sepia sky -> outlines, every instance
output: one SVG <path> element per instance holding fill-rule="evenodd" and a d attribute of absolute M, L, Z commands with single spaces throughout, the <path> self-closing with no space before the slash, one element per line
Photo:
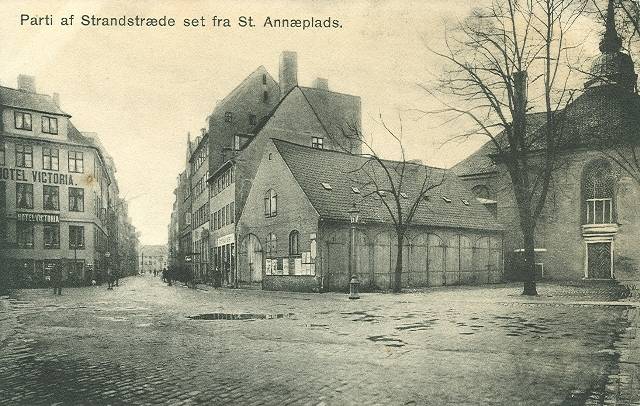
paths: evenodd
<path fill-rule="evenodd" d="M 38 91 L 44 93 L 60 92 L 62 108 L 73 116 L 72 121 L 82 131 L 96 132 L 116 163 L 120 191 L 128 200 L 133 223 L 141 233 L 142 244 L 165 244 L 177 174 L 184 168 L 187 131 L 196 136 L 216 103 L 258 66 L 263 65 L 277 79 L 279 54 L 283 50 L 298 51 L 298 80 L 301 85 L 310 85 L 315 77 L 327 77 L 332 90 L 362 96 L 364 131 L 375 135 L 382 132 L 374 120 L 381 114 L 390 125 L 397 125 L 399 112 L 414 108 L 429 108 L 431 101 L 417 85 L 430 79 L 429 72 L 437 73 L 441 62 L 427 51 L 425 44 L 442 42 L 445 25 L 465 16 L 477 1 L 467 0 L 287 1 L 135 1 L 46 1 L 23 1 L 3 0 L 0 15 L 3 37 L 0 55 L 0 84 L 15 88 L 17 74 L 34 74 Z M 426 120 L 418 121 L 403 119 L 404 134 L 410 157 L 432 165 L 451 166 L 476 148 L 485 140 L 479 139 L 460 144 L 440 145 L 456 130 L 455 126 L 439 127 Z M 167 28 L 82 27 L 79 18 L 84 14 L 105 17 L 135 16 L 176 18 L 176 27 Z M 334 18 L 340 20 L 343 28 L 315 30 L 261 28 L 265 16 L 276 18 Z M 22 13 L 32 15 L 53 14 L 55 26 L 19 26 Z M 208 28 L 184 28 L 182 19 L 206 17 Z M 212 28 L 210 22 L 213 16 L 231 18 L 234 28 Z M 238 16 L 253 16 L 258 26 L 252 29 L 235 27 Z M 75 13 L 74 27 L 61 27 L 58 19 Z M 392 158 L 395 152 L 390 149 L 385 153 Z M 376 143 L 383 150 L 383 140 Z"/>

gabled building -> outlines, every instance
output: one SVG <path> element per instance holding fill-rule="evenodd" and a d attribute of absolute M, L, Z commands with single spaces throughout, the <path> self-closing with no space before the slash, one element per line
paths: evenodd
<path fill-rule="evenodd" d="M 585 84 L 584 92 L 556 115 L 558 131 L 554 134 L 560 145 L 558 160 L 563 163 L 554 173 L 545 207 L 536 227 L 536 259 L 540 277 L 561 280 L 601 279 L 636 280 L 640 277 L 640 209 L 638 205 L 640 185 L 620 164 L 625 161 L 638 162 L 634 156 L 640 147 L 640 97 L 637 93 L 637 77 L 632 59 L 621 50 L 621 40 L 615 29 L 613 2 L 610 2 L 605 33 L 600 43 L 600 54 L 595 58 Z M 509 176 L 504 166 L 494 160 L 492 143 L 488 142 L 476 152 L 452 168 L 483 203 L 494 206 L 499 221 L 506 225 L 505 244 L 507 267 L 512 277 L 519 277 L 519 256 L 523 248 L 518 216 Z M 531 114 L 527 116 L 528 138 L 533 140 L 544 131 L 546 124 L 545 114 Z"/>
<path fill-rule="evenodd" d="M 210 117 L 210 148 L 211 222 L 211 243 L 215 260 L 214 266 L 223 271 L 225 282 L 246 283 L 257 282 L 253 280 L 245 280 L 235 272 L 237 235 L 235 221 L 243 209 L 244 203 L 250 190 L 265 148 L 271 138 L 279 138 L 318 149 L 339 149 L 346 148 L 356 152 L 360 150 L 361 145 L 351 145 L 342 133 L 361 126 L 361 105 L 359 97 L 330 91 L 327 79 L 317 79 L 312 87 L 299 86 L 297 78 L 297 54 L 293 52 L 283 52 L 280 61 L 279 80 L 277 84 L 265 71 L 257 76 L 264 89 L 261 101 L 266 102 L 257 113 L 251 113 L 248 117 L 254 117 L 241 128 L 229 126 L 226 132 L 221 130 L 232 124 L 236 114 L 225 110 L 227 104 L 221 103 L 216 109 L 217 113 Z M 247 92 L 249 98 L 259 96 L 257 92 Z M 253 83 L 254 78 L 247 83 Z"/>
<path fill-rule="evenodd" d="M 346 291 L 351 277 L 356 274 L 365 290 L 386 290 L 391 288 L 397 252 L 393 222 L 382 201 L 391 197 L 372 190 L 372 186 L 358 181 L 353 175 L 368 158 L 330 150 L 324 150 L 271 138 L 267 143 L 237 226 L 239 246 L 238 257 L 238 279 L 261 282 L 263 289 L 308 291 L 321 290 Z M 438 185 L 429 191 L 428 198 L 421 202 L 406 240 L 404 251 L 402 283 L 404 287 L 433 286 L 501 282 L 503 274 L 502 247 L 502 228 L 491 213 L 482 205 L 453 173 L 447 170 L 427 167 L 417 163 L 409 163 L 407 171 L 418 173 L 425 169 Z M 409 176 L 405 187 L 407 202 L 420 190 L 424 177 Z M 354 207 L 358 213 L 358 221 L 354 224 L 351 218 Z"/>

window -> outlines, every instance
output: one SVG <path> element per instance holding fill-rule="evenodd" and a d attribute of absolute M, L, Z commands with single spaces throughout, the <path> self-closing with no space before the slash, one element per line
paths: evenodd
<path fill-rule="evenodd" d="M 45 224 L 43 229 L 44 243 L 44 249 L 56 249 L 60 248 L 60 229 L 59 224 Z"/>
<path fill-rule="evenodd" d="M 312 147 L 315 148 L 319 149 L 323 149 L 323 138 L 319 137 L 312 137 Z"/>
<path fill-rule="evenodd" d="M 33 151 L 32 146 L 28 145 L 23 145 L 17 144 L 15 153 L 16 161 L 16 166 L 18 167 L 33 168 Z"/>
<path fill-rule="evenodd" d="M 58 134 L 58 127 L 57 118 L 56 118 L 44 116 L 42 118 L 42 131 L 43 133 L 54 134 Z"/>
<path fill-rule="evenodd" d="M 299 255 L 299 232 L 296 230 L 292 230 L 289 236 L 289 255 L 293 256 L 298 255 Z"/>
<path fill-rule="evenodd" d="M 31 114 L 23 112 L 16 111 L 14 112 L 15 124 L 15 128 L 18 129 L 26 130 L 31 131 L 32 129 L 31 118 Z"/>
<path fill-rule="evenodd" d="M 591 162 L 585 166 L 583 173 L 582 185 L 583 203 L 583 220 L 584 224 L 608 224 L 615 222 L 614 203 L 614 190 L 615 180 L 611 166 L 609 162 L 604 160 L 597 160 Z"/>
<path fill-rule="evenodd" d="M 235 202 L 231 202 L 233 203 L 230 203 L 230 217 L 231 223 L 232 225 L 235 221 Z"/>
<path fill-rule="evenodd" d="M 17 234 L 17 244 L 18 248 L 33 248 L 34 244 L 34 226 L 32 223 L 22 222 L 17 222 L 16 228 Z"/>
<path fill-rule="evenodd" d="M 69 211 L 82 212 L 84 211 L 84 190 L 81 188 L 74 188 L 70 187 L 68 190 L 69 194 Z"/>
<path fill-rule="evenodd" d="M 477 185 L 472 188 L 472 191 L 477 198 L 489 199 L 493 198 L 487 186 L 483 185 Z"/>
<path fill-rule="evenodd" d="M 55 186 L 43 185 L 43 208 L 46 210 L 59 210 L 59 187 Z"/>
<path fill-rule="evenodd" d="M 29 209 L 33 209 L 33 184 L 21 183 L 16 183 L 16 207 L 19 208 Z"/>
<path fill-rule="evenodd" d="M 4 142 L 0 142 L 0 165 L 5 165 L 6 163 L 6 157 L 5 144 Z"/>
<path fill-rule="evenodd" d="M 269 101 L 269 98 L 268 91 L 265 90 L 263 93 L 263 102 L 265 102 L 265 103 Z"/>
<path fill-rule="evenodd" d="M 68 167 L 70 172 L 83 173 L 83 152 L 73 151 L 69 151 L 68 156 Z"/>
<path fill-rule="evenodd" d="M 272 217 L 277 215 L 277 194 L 273 189 L 269 189 L 265 194 L 264 201 L 265 209 L 264 214 L 265 212 L 265 217 Z"/>
<path fill-rule="evenodd" d="M 257 118 L 255 114 L 249 114 L 249 121 L 250 125 L 256 125 L 257 123 Z"/>
<path fill-rule="evenodd" d="M 43 147 L 42 151 L 43 169 L 48 170 L 59 171 L 59 151 L 55 148 Z"/>
<path fill-rule="evenodd" d="M 234 149 L 235 151 L 239 151 L 240 149 L 240 137 L 239 135 L 235 135 L 234 138 Z"/>
<path fill-rule="evenodd" d="M 275 233 L 271 233 L 267 235 L 266 244 L 266 250 L 267 256 L 275 256 L 277 252 L 277 242 Z"/>
<path fill-rule="evenodd" d="M 232 112 L 225 112 L 225 122 L 231 123 L 232 122 L 232 118 L 233 118 Z"/>
<path fill-rule="evenodd" d="M 262 84 L 265 85 L 267 84 L 267 76 L 266 74 L 262 74 Z"/>
<path fill-rule="evenodd" d="M 85 246 L 84 241 L 84 226 L 77 226 L 69 225 L 69 249 L 84 249 Z"/>

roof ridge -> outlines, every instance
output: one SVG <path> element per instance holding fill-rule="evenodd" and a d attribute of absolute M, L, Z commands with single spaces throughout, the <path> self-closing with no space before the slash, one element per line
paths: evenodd
<path fill-rule="evenodd" d="M 307 89 L 325 92 L 332 93 L 340 95 L 347 96 L 355 98 L 361 98 L 361 96 L 340 92 L 335 91 L 328 89 L 321 89 L 311 86 L 297 86 L 303 89 Z"/>

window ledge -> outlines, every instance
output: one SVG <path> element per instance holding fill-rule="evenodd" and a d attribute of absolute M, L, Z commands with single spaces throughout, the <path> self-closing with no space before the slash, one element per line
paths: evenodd
<path fill-rule="evenodd" d="M 612 235 L 618 232 L 618 223 L 604 223 L 600 224 L 582 224 L 582 232 L 583 236 L 588 235 Z"/>

